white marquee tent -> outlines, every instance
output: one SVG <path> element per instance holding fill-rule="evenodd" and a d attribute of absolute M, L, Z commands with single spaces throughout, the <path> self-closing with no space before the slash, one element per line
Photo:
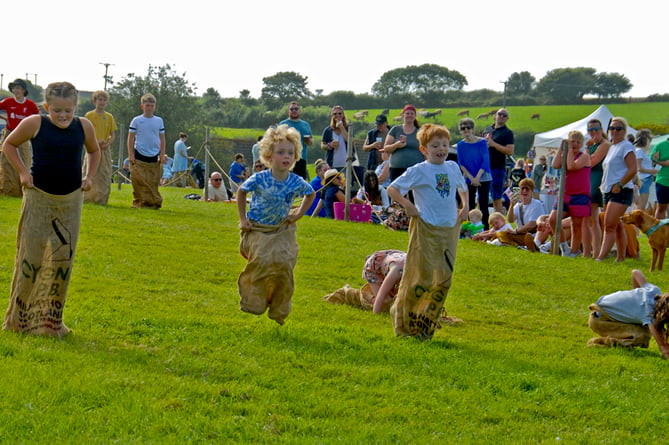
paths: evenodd
<path fill-rule="evenodd" d="M 594 112 L 580 120 L 573 122 L 562 127 L 545 132 L 537 134 L 535 136 L 533 145 L 536 151 L 538 157 L 540 151 L 546 152 L 549 148 L 558 149 L 563 139 L 567 139 L 569 131 L 578 130 L 584 135 L 586 140 L 588 139 L 587 130 L 587 122 L 594 118 L 601 122 L 605 129 L 608 127 L 610 121 L 614 116 L 605 105 L 602 105 L 594 111 Z M 637 131 L 628 125 L 627 134 L 631 134 L 636 135 Z"/>
<path fill-rule="evenodd" d="M 592 119 L 598 119 L 606 129 L 614 116 L 605 105 L 602 105 L 588 116 L 559 128 L 535 135 L 533 146 L 536 158 L 544 154 L 548 159 L 548 169 L 544 181 L 557 178 L 557 171 L 551 167 L 552 158 L 556 150 L 560 147 L 562 140 L 567 139 L 570 131 L 576 130 L 581 132 L 584 136 L 586 141 L 588 140 L 587 127 L 587 123 Z M 549 195 L 541 194 L 541 200 L 543 201 L 548 212 L 550 211 L 555 195 Z M 631 134 L 636 135 L 637 131 L 628 125 L 627 134 Z M 652 187 L 650 202 L 654 202 L 655 198 L 654 187 Z"/>

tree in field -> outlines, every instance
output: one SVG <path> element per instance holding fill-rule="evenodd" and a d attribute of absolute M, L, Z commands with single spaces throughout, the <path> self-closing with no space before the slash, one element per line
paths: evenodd
<path fill-rule="evenodd" d="M 526 71 L 515 72 L 510 75 L 506 83 L 506 91 L 509 96 L 514 96 L 527 95 L 531 93 L 536 83 L 536 78 Z"/>
<path fill-rule="evenodd" d="M 580 102 L 585 94 L 593 93 L 595 89 L 596 77 L 596 70 L 593 68 L 577 67 L 579 68 L 560 68 L 549 71 L 538 83 L 536 91 L 551 98 L 556 103 L 575 103 Z"/>
<path fill-rule="evenodd" d="M 403 95 L 410 94 L 418 96 L 426 96 L 433 92 L 441 92 L 449 90 L 462 90 L 464 86 L 468 84 L 466 77 L 457 71 L 453 70 L 434 64 L 424 64 L 419 66 L 413 65 L 385 72 L 377 82 L 373 85 L 372 90 L 373 94 L 382 98 L 388 98 Z"/>
<path fill-rule="evenodd" d="M 311 93 L 307 87 L 307 81 L 308 77 L 302 76 L 295 72 L 279 72 L 273 75 L 263 78 L 264 87 L 261 92 L 261 99 L 269 109 L 276 109 L 293 100 L 298 100 L 311 97 Z"/>
<path fill-rule="evenodd" d="M 133 117 L 142 113 L 140 106 L 140 97 L 146 93 L 151 93 L 157 98 L 156 115 L 162 117 L 165 125 L 167 142 L 176 140 L 178 133 L 183 131 L 190 135 L 202 127 L 202 108 L 197 105 L 194 93 L 195 85 L 191 83 L 185 78 L 185 74 L 178 74 L 168 65 L 156 67 L 150 65 L 147 72 L 146 76 L 142 77 L 131 73 L 119 82 L 115 83 L 109 92 L 110 96 L 110 110 L 119 124 L 127 126 Z"/>
<path fill-rule="evenodd" d="M 593 93 L 602 98 L 617 98 L 631 89 L 633 85 L 627 77 L 618 73 L 598 73 L 596 76 L 595 87 Z"/>

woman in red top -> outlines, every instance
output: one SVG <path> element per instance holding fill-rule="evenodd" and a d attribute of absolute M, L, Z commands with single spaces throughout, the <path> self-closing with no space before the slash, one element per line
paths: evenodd
<path fill-rule="evenodd" d="M 591 212 L 590 193 L 590 173 L 591 167 L 589 154 L 582 150 L 584 139 L 583 134 L 578 131 L 570 131 L 567 140 L 563 142 L 552 162 L 553 168 L 562 169 L 563 148 L 567 148 L 565 186 L 563 208 L 563 217 L 570 216 L 572 231 L 570 249 L 569 253 L 563 250 L 562 255 L 572 257 L 578 256 L 578 251 L 581 244 L 583 219 L 589 217 Z M 557 215 L 557 201 L 550 215 L 550 222 L 554 234 Z"/>

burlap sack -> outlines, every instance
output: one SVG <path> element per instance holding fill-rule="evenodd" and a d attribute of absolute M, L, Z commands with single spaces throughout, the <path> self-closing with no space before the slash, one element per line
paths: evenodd
<path fill-rule="evenodd" d="M 158 188 L 162 174 L 162 166 L 159 162 L 151 163 L 144 162 L 136 159 L 135 163 L 130 165 L 131 176 L 131 180 L 133 188 L 133 202 L 132 206 L 138 208 L 152 208 L 159 209 L 162 205 L 163 200 Z"/>
<path fill-rule="evenodd" d="M 610 346 L 637 347 L 648 348 L 651 336 L 649 328 L 642 325 L 621 322 L 613 319 L 596 304 L 592 304 L 588 307 L 591 312 L 589 318 L 589 327 L 601 337 L 589 339 L 588 345 Z"/>
<path fill-rule="evenodd" d="M 510 232 L 502 230 L 495 233 L 493 239 L 496 237 L 503 245 L 512 246 L 522 246 L 526 247 L 529 251 L 533 252 L 537 251 L 533 235 L 529 233 L 525 233 L 517 234 Z"/>
<path fill-rule="evenodd" d="M 4 153 L 0 153 L 0 193 L 9 196 L 20 197 L 23 195 L 19 174 L 4 155 Z M 32 153 L 30 141 L 26 141 L 18 147 L 18 155 L 29 169 L 32 163 Z M 5 138 L 10 133 L 5 129 L 3 129 L 2 140 L 0 143 L 1 148 Z"/>
<path fill-rule="evenodd" d="M 90 190 L 84 192 L 84 202 L 90 202 L 103 205 L 107 204 L 109 199 L 111 186 L 112 168 L 112 157 L 109 149 L 101 150 L 101 156 L 99 165 L 95 175 L 93 178 Z M 84 157 L 83 172 L 84 175 L 86 173 L 87 165 L 87 157 Z"/>
<path fill-rule="evenodd" d="M 64 306 L 72 270 L 74 256 L 78 239 L 83 199 L 81 190 L 76 190 L 70 194 L 61 196 L 51 195 L 34 188 L 24 189 L 21 214 L 18 227 L 17 242 L 17 251 L 11 288 L 10 300 L 2 329 L 41 335 L 61 336 L 69 332 L 62 319 Z"/>
<path fill-rule="evenodd" d="M 259 315 L 269 308 L 268 317 L 282 325 L 291 311 L 294 288 L 294 280 L 293 271 L 297 261 L 298 249 L 296 238 L 296 224 L 289 224 L 285 222 L 278 225 L 264 225 L 254 223 L 251 231 L 241 231 L 240 252 L 248 261 L 238 279 L 238 289 L 241 297 L 240 310 Z"/>
<path fill-rule="evenodd" d="M 375 297 L 368 283 L 366 283 L 361 289 L 353 288 L 347 284 L 344 287 L 324 296 L 323 299 L 328 302 L 335 304 L 349 305 L 364 310 L 372 311 Z M 382 312 L 389 312 L 394 300 L 387 297 L 382 308 Z"/>
<path fill-rule="evenodd" d="M 397 297 L 390 311 L 396 336 L 414 336 L 424 339 L 430 339 L 438 326 L 443 306 L 451 284 L 460 227 L 441 227 L 430 225 L 418 217 L 412 217 L 409 227 L 410 236 L 406 262 Z"/>

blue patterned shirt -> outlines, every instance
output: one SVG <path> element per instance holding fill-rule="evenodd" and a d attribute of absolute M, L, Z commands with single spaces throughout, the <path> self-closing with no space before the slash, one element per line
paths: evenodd
<path fill-rule="evenodd" d="M 295 199 L 300 196 L 306 196 L 314 192 L 311 186 L 303 178 L 291 172 L 285 181 L 277 181 L 272 175 L 271 170 L 265 170 L 254 174 L 242 184 L 241 189 L 247 193 L 252 192 L 253 196 L 247 214 L 247 219 L 261 224 L 276 225 L 285 220 Z"/>

